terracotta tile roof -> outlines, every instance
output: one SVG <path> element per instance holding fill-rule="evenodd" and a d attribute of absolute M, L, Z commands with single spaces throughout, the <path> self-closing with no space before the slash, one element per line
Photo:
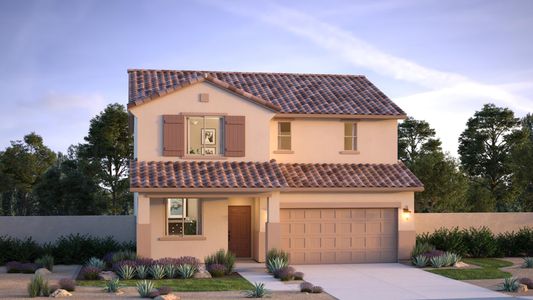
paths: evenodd
<path fill-rule="evenodd" d="M 394 103 L 364 76 L 350 75 L 316 74 L 231 72 L 209 71 L 142 70 L 129 70 L 129 106 L 135 106 L 197 82 L 207 80 L 230 90 L 260 104 L 264 105 L 281 113 L 317 114 L 381 115 L 402 116 L 406 113 Z"/>
<path fill-rule="evenodd" d="M 190 161 L 168 162 L 157 162 L 131 161 L 130 166 L 130 187 L 133 188 L 278 188 L 286 186 L 286 182 L 280 172 L 278 165 L 274 163 L 264 162 Z"/>
<path fill-rule="evenodd" d="M 393 164 L 278 164 L 273 160 L 269 162 L 236 162 L 202 161 L 156 162 L 132 161 L 130 165 L 130 188 L 273 188 L 283 189 L 288 188 L 419 188 L 424 186 L 403 163 Z"/>
<path fill-rule="evenodd" d="M 416 177 L 402 162 L 395 164 L 302 164 L 298 163 L 288 164 L 279 164 L 279 167 L 289 187 L 294 188 L 412 188 L 423 187 L 422 183 Z"/>

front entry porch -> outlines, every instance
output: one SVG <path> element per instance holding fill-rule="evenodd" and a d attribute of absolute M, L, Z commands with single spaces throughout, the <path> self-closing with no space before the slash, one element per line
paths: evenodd
<path fill-rule="evenodd" d="M 239 258 L 250 258 L 259 262 L 264 262 L 266 250 L 280 245 L 279 202 L 279 192 L 235 193 L 216 194 L 212 193 L 195 194 L 179 193 L 136 193 L 137 231 L 137 255 L 156 259 L 166 257 L 193 256 L 201 260 L 220 249 L 231 250 Z"/>

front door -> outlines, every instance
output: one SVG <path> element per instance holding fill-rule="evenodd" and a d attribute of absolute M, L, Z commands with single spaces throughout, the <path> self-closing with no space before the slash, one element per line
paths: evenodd
<path fill-rule="evenodd" d="M 251 206 L 228 206 L 228 249 L 238 257 L 251 257 Z"/>

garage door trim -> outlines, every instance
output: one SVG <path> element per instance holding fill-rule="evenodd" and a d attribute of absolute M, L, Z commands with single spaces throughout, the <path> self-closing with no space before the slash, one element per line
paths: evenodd
<path fill-rule="evenodd" d="M 285 203 L 280 203 L 280 208 L 401 208 L 401 202 L 361 202 L 357 203 L 351 202 L 287 202 Z"/>

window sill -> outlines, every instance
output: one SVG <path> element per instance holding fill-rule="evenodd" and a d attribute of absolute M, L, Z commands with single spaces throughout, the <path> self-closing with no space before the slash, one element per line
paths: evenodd
<path fill-rule="evenodd" d="M 182 159 L 199 160 L 227 160 L 227 157 L 218 155 L 211 156 L 193 155 L 186 155 L 182 157 Z"/>
<path fill-rule="evenodd" d="M 176 236 L 166 235 L 168 236 L 159 237 L 158 240 L 161 241 L 197 241 L 206 240 L 206 237 L 204 236 L 199 235 L 183 236 Z"/>
<path fill-rule="evenodd" d="M 360 152 L 356 150 L 346 150 L 342 151 L 339 151 L 339 154 L 346 155 L 355 155 L 360 154 Z"/>
<path fill-rule="evenodd" d="M 276 154 L 294 154 L 294 151 L 292 150 L 274 150 L 273 153 Z"/>

